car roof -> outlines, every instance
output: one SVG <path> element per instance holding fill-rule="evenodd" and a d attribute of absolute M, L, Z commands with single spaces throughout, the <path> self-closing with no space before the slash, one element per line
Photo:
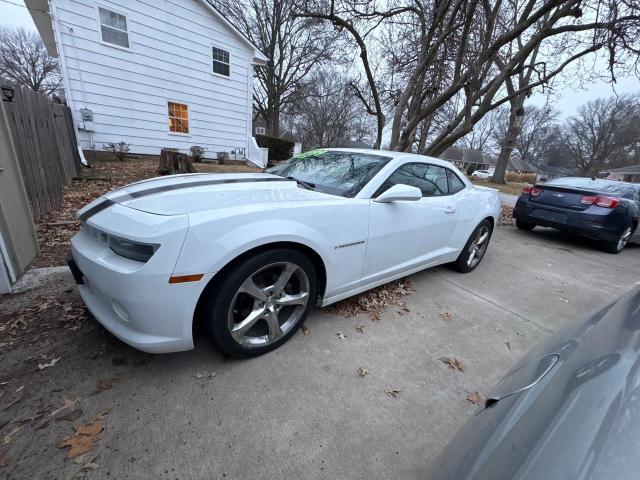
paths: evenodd
<path fill-rule="evenodd" d="M 322 150 L 341 152 L 350 152 L 368 154 L 388 157 L 397 160 L 403 160 L 407 159 L 416 161 L 427 162 L 437 165 L 447 167 L 452 167 L 453 165 L 451 162 L 433 157 L 419 154 L 412 153 L 383 150 L 356 148 L 327 148 Z"/>

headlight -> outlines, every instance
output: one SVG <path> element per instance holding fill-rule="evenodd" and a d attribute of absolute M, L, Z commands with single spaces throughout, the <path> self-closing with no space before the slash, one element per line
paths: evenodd
<path fill-rule="evenodd" d="M 107 244 L 115 253 L 126 258 L 144 263 L 148 261 L 153 255 L 159 246 L 158 244 L 149 244 L 131 241 L 111 235 L 107 235 Z"/>
<path fill-rule="evenodd" d="M 133 260 L 145 263 L 150 259 L 160 246 L 159 244 L 154 244 L 138 242 L 111 235 L 101 231 L 85 223 L 81 226 L 90 236 L 108 245 L 113 252 L 123 257 Z"/>

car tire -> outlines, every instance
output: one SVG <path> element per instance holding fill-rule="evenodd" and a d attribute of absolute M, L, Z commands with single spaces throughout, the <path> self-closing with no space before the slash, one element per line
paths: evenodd
<path fill-rule="evenodd" d="M 493 230 L 491 222 L 485 218 L 473 231 L 456 261 L 451 264 L 454 269 L 463 273 L 468 273 L 475 269 L 480 263 L 486 252 Z M 475 255 L 471 261 L 472 250 L 475 250 Z M 482 239 L 485 234 L 487 236 Z"/>
<path fill-rule="evenodd" d="M 516 227 L 521 230 L 526 231 L 530 231 L 534 229 L 536 225 L 532 223 L 526 222 L 520 220 L 516 220 Z"/>
<path fill-rule="evenodd" d="M 612 241 L 606 241 L 601 243 L 602 249 L 606 252 L 614 254 L 620 253 L 626 246 L 628 242 L 634 231 L 634 225 L 629 225 L 623 230 L 618 238 Z"/>
<path fill-rule="evenodd" d="M 294 249 L 272 249 L 246 258 L 229 268 L 219 277 L 215 277 L 204 293 L 201 314 L 207 332 L 223 352 L 236 357 L 245 358 L 261 355 L 281 346 L 301 327 L 316 301 L 317 279 L 315 267 L 308 257 Z M 289 274 L 283 285 L 278 284 Z"/>

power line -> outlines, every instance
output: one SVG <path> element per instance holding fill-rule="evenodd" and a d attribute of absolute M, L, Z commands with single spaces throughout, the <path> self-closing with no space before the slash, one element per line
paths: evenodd
<path fill-rule="evenodd" d="M 31 8 L 33 7 L 29 7 L 25 6 L 27 5 L 14 3 L 8 0 L 0 0 L 0 2 L 3 2 L 13 6 L 22 7 L 20 8 L 25 8 L 30 11 L 35 11 L 47 14 L 47 15 L 51 16 L 49 12 L 41 9 Z"/>

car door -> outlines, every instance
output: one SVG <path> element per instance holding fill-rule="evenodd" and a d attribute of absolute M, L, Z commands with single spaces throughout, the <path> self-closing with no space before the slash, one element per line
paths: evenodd
<path fill-rule="evenodd" d="M 448 244 L 456 227 L 458 214 L 454 195 L 450 194 L 446 167 L 419 162 L 404 164 L 394 171 L 377 191 L 370 203 L 370 213 L 369 232 L 363 276 L 363 283 L 369 283 L 433 263 L 455 250 Z M 395 184 L 404 184 L 418 187 L 424 196 L 418 201 L 401 201 L 386 203 L 375 202 L 375 197 Z"/>

